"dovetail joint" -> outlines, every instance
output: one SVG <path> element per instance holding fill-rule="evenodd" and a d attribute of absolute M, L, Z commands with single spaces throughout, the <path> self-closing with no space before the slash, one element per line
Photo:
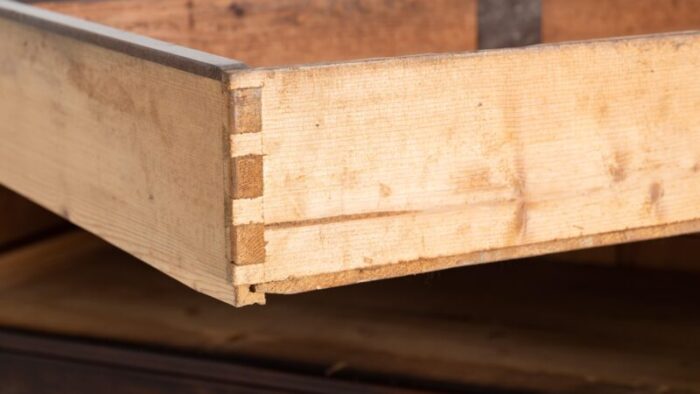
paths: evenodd
<path fill-rule="evenodd" d="M 239 265 L 264 263 L 266 256 L 262 205 L 263 187 L 262 117 L 261 112 L 261 87 L 235 89 L 231 91 L 231 142 L 232 209 L 231 247 L 233 263 Z"/>

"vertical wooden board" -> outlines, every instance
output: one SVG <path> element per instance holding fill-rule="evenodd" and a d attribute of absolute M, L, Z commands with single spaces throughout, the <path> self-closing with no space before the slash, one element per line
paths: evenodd
<path fill-rule="evenodd" d="M 364 0 L 185 0 L 105 0 L 97 2 L 74 0 L 72 1 L 40 2 L 39 6 L 77 16 L 116 27 L 240 60 L 252 66 L 265 66 L 412 54 L 418 53 L 472 50 L 476 48 L 476 0 L 402 0 L 386 1 Z"/>
<path fill-rule="evenodd" d="M 228 240 L 226 234 L 227 185 L 225 136 L 227 100 L 221 81 L 200 76 L 45 30 L 0 18 L 0 159 L 0 182 L 198 290 L 228 302 L 234 302 L 227 254 Z"/>
<path fill-rule="evenodd" d="M 478 254 L 506 248 L 530 248 L 528 253 L 550 253 L 565 240 L 578 240 L 567 247 L 584 247 L 667 233 L 657 227 L 700 219 L 700 132 L 700 81 L 693 77 L 700 63 L 700 40 L 695 33 L 456 55 L 417 57 L 298 68 L 243 71 L 232 76 L 232 87 L 262 86 L 262 143 L 264 155 L 263 211 L 266 225 L 267 259 L 264 267 L 236 267 L 239 283 L 257 283 L 341 271 L 470 254 L 449 264 L 489 260 Z M 689 231 L 689 226 L 679 226 L 667 232 Z"/>
<path fill-rule="evenodd" d="M 542 14 L 542 42 L 550 42 L 587 39 L 629 35 L 658 33 L 676 31 L 700 29 L 700 0 L 541 0 Z"/>

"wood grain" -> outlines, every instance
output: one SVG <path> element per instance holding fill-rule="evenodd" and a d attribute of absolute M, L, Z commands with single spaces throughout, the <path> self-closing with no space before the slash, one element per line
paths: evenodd
<path fill-rule="evenodd" d="M 542 42 L 550 42 L 588 39 L 629 35 L 658 33 L 700 29 L 700 0 L 541 0 L 542 16 Z"/>
<path fill-rule="evenodd" d="M 38 6 L 87 19 L 129 31 L 240 60 L 252 66 L 266 66 L 413 54 L 418 53 L 472 50 L 476 48 L 476 0 L 404 0 L 386 1 L 364 0 L 187 0 L 106 0 L 97 2 L 78 1 L 38 2 Z"/>
<path fill-rule="evenodd" d="M 699 146 L 700 85 L 693 75 L 700 61 L 700 37 L 696 34 L 681 34 L 456 55 L 413 57 L 330 65 L 231 72 L 232 88 L 262 86 L 262 141 L 264 160 L 263 212 L 267 255 L 264 267 L 234 267 L 235 284 L 254 284 L 279 281 L 288 283 L 260 288 L 288 292 L 344 283 L 343 274 L 355 281 L 453 266 L 697 231 L 700 205 Z M 313 281 L 330 273 L 337 274 L 335 279 Z"/>
<path fill-rule="evenodd" d="M 227 95 L 220 81 L 110 49 L 9 19 L 0 18 L 0 162 L 0 182 L 74 223 L 83 227 L 200 291 L 231 303 L 235 302 L 229 274 L 229 240 L 225 232 L 227 203 L 225 191 L 230 177 L 226 172 L 227 111 Z"/>

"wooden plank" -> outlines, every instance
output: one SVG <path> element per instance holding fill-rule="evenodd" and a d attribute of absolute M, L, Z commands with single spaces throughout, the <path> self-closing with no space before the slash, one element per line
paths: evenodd
<path fill-rule="evenodd" d="M 75 0 L 74 1 L 38 2 L 39 6 L 186 46 L 237 59 L 254 66 L 266 66 L 413 54 L 431 52 L 462 51 L 476 49 L 476 0 L 397 0 L 393 1 L 355 0 L 191 0 L 187 1 L 175 0 L 106 0 L 98 2 Z"/>
<path fill-rule="evenodd" d="M 266 257 L 264 264 L 233 267 L 235 284 L 273 283 L 257 287 L 260 291 L 290 292 L 487 261 L 699 231 L 700 179 L 697 175 L 700 164 L 700 81 L 692 77 L 700 61 L 700 35 L 681 34 L 466 54 L 416 57 L 330 65 L 231 72 L 232 89 L 261 88 L 262 112 L 261 148 L 264 159 L 264 191 L 261 204 L 265 227 Z"/>
<path fill-rule="evenodd" d="M 188 289 L 118 250 L 104 245 L 57 263 L 50 275 L 39 274 L 0 291 L 0 326 L 187 351 L 261 363 L 304 365 L 306 373 L 324 373 L 353 381 L 369 374 L 390 374 L 395 382 L 442 382 L 442 386 L 465 392 L 478 386 L 521 392 L 570 393 L 687 393 L 700 392 L 700 377 L 697 373 L 700 351 L 700 324 L 697 311 L 700 304 L 700 277 L 694 274 L 561 264 L 534 260 L 466 267 L 455 271 L 340 288 L 290 297 L 274 297 L 270 305 L 237 310 Z M 41 258 L 33 257 L 21 261 L 24 266 L 42 265 Z M 0 270 L 0 283 L 11 278 Z M 25 249 L 24 256 L 40 256 Z"/>
<path fill-rule="evenodd" d="M 32 199 L 46 208 L 83 227 L 198 290 L 231 303 L 236 302 L 230 278 L 229 240 L 226 232 L 230 173 L 226 169 L 228 138 L 228 95 L 216 75 L 195 72 L 203 64 L 221 74 L 227 65 L 201 54 L 181 51 L 171 45 L 157 48 L 161 43 L 132 41 L 105 28 L 75 22 L 71 19 L 11 2 L 1 2 L 0 7 L 0 105 L 0 162 L 0 183 Z M 153 52 L 170 50 L 170 57 L 153 56 Z M 229 65 L 236 67 L 241 65 L 231 60 Z M 190 60 L 192 67 L 181 67 Z M 152 55 L 140 57 L 144 50 Z"/>
<path fill-rule="evenodd" d="M 587 39 L 629 35 L 658 33 L 687 30 L 700 29 L 700 0 L 541 0 L 542 14 L 542 42 L 550 42 Z"/>

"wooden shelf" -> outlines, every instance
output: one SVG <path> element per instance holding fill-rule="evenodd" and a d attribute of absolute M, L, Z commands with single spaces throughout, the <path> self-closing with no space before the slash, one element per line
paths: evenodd
<path fill-rule="evenodd" d="M 700 318 L 700 275 L 687 273 L 558 263 L 534 259 L 461 268 L 445 272 L 327 290 L 290 297 L 274 296 L 270 305 L 237 310 L 191 290 L 88 234 L 74 231 L 0 256 L 0 326 L 199 354 L 254 364 L 301 366 L 314 373 L 349 379 L 359 376 L 393 376 L 394 382 L 432 384 L 455 388 L 477 387 L 547 393 L 615 393 L 700 392 Z"/>

